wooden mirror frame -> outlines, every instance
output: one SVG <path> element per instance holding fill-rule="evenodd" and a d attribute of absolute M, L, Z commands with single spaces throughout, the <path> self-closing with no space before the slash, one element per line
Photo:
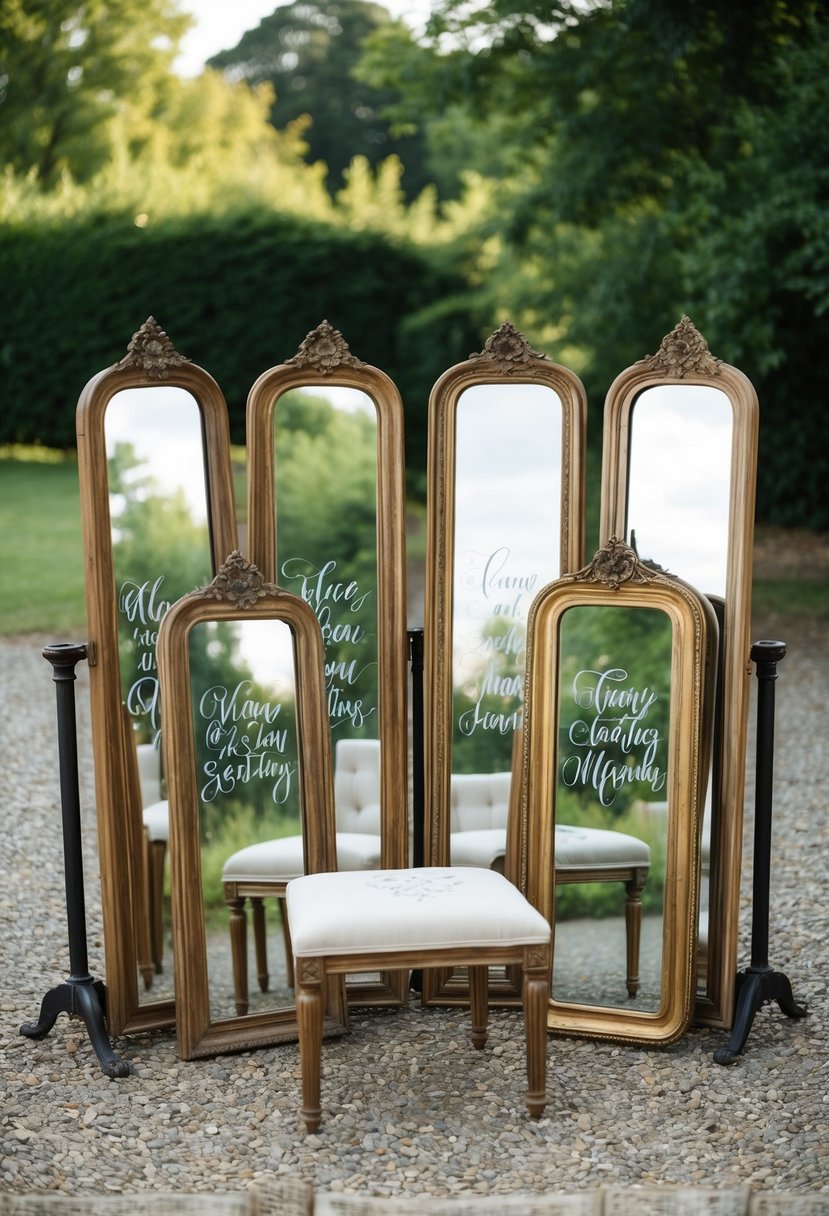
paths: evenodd
<path fill-rule="evenodd" d="M 518 864 L 512 880 L 555 926 L 555 814 L 557 794 L 560 631 L 563 614 L 580 606 L 639 607 L 664 612 L 672 624 L 671 697 L 666 790 L 669 813 L 663 925 L 661 1004 L 657 1013 L 558 1001 L 550 998 L 547 1029 L 579 1036 L 665 1045 L 681 1036 L 689 1024 L 694 1002 L 701 825 L 711 748 L 713 687 L 716 673 L 717 621 L 710 603 L 685 583 L 643 565 L 629 547 L 613 538 L 588 566 L 549 585 L 535 597 L 528 624 L 525 709 L 521 751 L 522 800 L 517 843 L 510 841 L 511 855 Z"/>
<path fill-rule="evenodd" d="M 139 1003 L 136 931 L 144 897 L 140 872 L 143 853 L 143 825 L 128 796 L 118 638 L 118 592 L 115 577 L 108 484 L 105 418 L 108 405 L 121 390 L 164 386 L 184 389 L 193 396 L 201 412 L 211 556 L 214 571 L 237 544 L 227 407 L 219 386 L 208 373 L 179 354 L 166 334 L 151 316 L 133 336 L 124 359 L 94 376 L 83 389 L 77 408 L 76 425 L 85 572 L 90 697 L 104 940 L 108 1031 L 115 1035 L 169 1026 L 175 1019 L 175 1003 L 170 999 Z"/>
<path fill-rule="evenodd" d="M 478 385 L 542 385 L 556 392 L 562 404 L 560 536 L 550 541 L 558 546 L 561 572 L 576 570 L 582 564 L 584 547 L 585 459 L 587 404 L 584 387 L 574 373 L 531 348 L 526 338 L 507 321 L 487 339 L 483 351 L 448 369 L 433 386 L 429 401 L 428 500 L 424 656 L 425 686 L 425 821 L 424 856 L 428 866 L 450 865 L 450 819 L 453 727 L 452 722 L 453 576 L 454 565 L 456 434 L 458 403 L 464 391 Z M 466 976 L 434 969 L 423 973 L 423 1004 L 468 1004 L 469 990 Z M 490 1000 L 510 1004 L 520 1001 L 520 991 L 508 976 L 503 980 L 490 976 Z"/>
<path fill-rule="evenodd" d="M 759 417 L 758 402 L 753 386 L 742 372 L 712 356 L 703 338 L 686 315 L 662 341 L 657 353 L 626 368 L 612 384 L 605 403 L 601 508 L 601 538 L 626 537 L 631 416 L 636 399 L 645 389 L 670 384 L 701 385 L 722 390 L 731 404 L 733 415 L 726 588 L 723 606 L 721 700 L 716 708 L 714 769 L 720 778 L 713 794 L 706 983 L 696 1000 L 695 1021 L 716 1027 L 729 1028 L 733 1019 L 738 941 L 747 727 L 750 687 L 751 601 L 755 495 Z"/>
<path fill-rule="evenodd" d="M 295 1040 L 298 1036 L 295 1007 L 277 1009 L 212 1021 L 210 1012 L 199 827 L 200 804 L 197 779 L 188 637 L 195 626 L 203 622 L 266 621 L 286 622 L 293 634 L 298 767 L 305 873 L 335 870 L 333 784 L 330 735 L 326 710 L 322 638 L 314 611 L 298 597 L 265 581 L 258 570 L 237 551 L 229 556 L 212 583 L 178 600 L 163 618 L 159 631 L 158 659 L 170 821 L 170 855 L 178 1050 L 184 1060 Z M 338 978 L 330 984 L 325 1033 L 344 1033 L 348 1023 L 342 983 Z"/>
<path fill-rule="evenodd" d="M 384 372 L 354 357 L 341 333 L 325 321 L 306 335 L 296 355 L 260 375 L 249 392 L 247 407 L 248 509 L 248 552 L 267 580 L 279 583 L 276 543 L 276 464 L 273 431 L 280 398 L 290 390 L 339 387 L 361 390 L 372 400 L 377 410 L 376 501 L 378 719 L 381 759 L 381 868 L 404 868 L 409 860 L 408 643 L 406 585 L 406 514 L 403 404 L 396 386 Z M 378 982 L 348 980 L 349 998 L 359 1005 L 401 1005 L 408 997 L 408 973 L 398 972 L 383 974 Z"/>

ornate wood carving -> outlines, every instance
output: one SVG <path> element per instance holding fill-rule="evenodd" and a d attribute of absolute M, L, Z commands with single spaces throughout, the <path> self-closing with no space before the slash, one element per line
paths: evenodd
<path fill-rule="evenodd" d="M 537 360 L 547 360 L 547 356 L 531 347 L 525 336 L 507 320 L 486 341 L 483 351 L 469 355 L 470 360 L 477 360 L 494 363 L 499 371 L 506 374 L 525 369 L 530 362 Z"/>
<path fill-rule="evenodd" d="M 613 590 L 617 590 L 622 583 L 628 582 L 641 584 L 651 582 L 658 572 L 642 563 L 633 549 L 624 542 L 615 537 L 611 537 L 607 544 L 595 554 L 591 562 L 571 577 L 575 580 L 602 584 Z"/>
<path fill-rule="evenodd" d="M 228 602 L 243 610 L 252 607 L 261 599 L 267 596 L 278 596 L 283 594 L 277 586 L 265 580 L 257 567 L 236 550 L 225 560 L 214 580 L 200 591 L 206 599 Z"/>
<path fill-rule="evenodd" d="M 127 353 L 117 365 L 119 367 L 135 367 L 152 380 L 164 380 L 169 378 L 171 370 L 191 362 L 188 358 L 178 353 L 166 333 L 151 315 L 132 337 L 128 345 Z"/>
<path fill-rule="evenodd" d="M 646 357 L 642 362 L 649 370 L 680 379 L 688 375 L 717 376 L 723 361 L 711 355 L 707 342 L 696 328 L 688 316 L 684 315 L 672 331 L 664 337 L 659 349 L 655 355 Z"/>
<path fill-rule="evenodd" d="M 300 346 L 296 355 L 285 360 L 286 364 L 298 367 L 310 367 L 323 375 L 327 375 L 339 368 L 346 367 L 359 368 L 366 367 L 365 363 L 352 354 L 347 343 L 340 332 L 331 325 L 326 319 L 317 328 L 307 334 Z"/>
<path fill-rule="evenodd" d="M 311 959 L 297 959 L 298 977 L 298 981 L 302 984 L 319 984 L 322 980 L 323 970 L 321 961 L 312 957 Z"/>

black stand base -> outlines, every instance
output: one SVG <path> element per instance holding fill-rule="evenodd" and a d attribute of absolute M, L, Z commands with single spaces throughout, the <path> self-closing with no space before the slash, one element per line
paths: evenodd
<path fill-rule="evenodd" d="M 731 1037 L 726 1045 L 717 1049 L 713 1057 L 716 1064 L 727 1065 L 734 1063 L 744 1048 L 756 1014 L 765 1004 L 775 1001 L 783 1013 L 792 1018 L 803 1018 L 808 1012 L 806 1005 L 800 1006 L 795 1002 L 790 982 L 786 975 L 769 967 L 750 967 L 737 975 L 737 1001 L 735 1018 Z"/>
<path fill-rule="evenodd" d="M 82 1019 L 85 1024 L 90 1041 L 105 1075 L 114 1078 L 129 1076 L 131 1070 L 128 1062 L 119 1058 L 112 1049 L 105 1029 L 103 1008 L 104 992 L 102 983 L 89 978 L 80 980 L 70 979 L 47 992 L 43 999 L 38 1021 L 21 1024 L 20 1034 L 35 1040 L 43 1039 L 53 1027 L 59 1014 L 64 1012 Z"/>

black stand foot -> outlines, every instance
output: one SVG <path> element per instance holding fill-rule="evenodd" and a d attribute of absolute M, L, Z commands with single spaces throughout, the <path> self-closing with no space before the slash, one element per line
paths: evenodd
<path fill-rule="evenodd" d="M 770 968 L 750 968 L 739 973 L 737 979 L 738 988 L 736 1013 L 731 1037 L 726 1045 L 717 1049 L 713 1057 L 716 1064 L 727 1065 L 734 1063 L 745 1046 L 755 1015 L 765 1004 L 775 1001 L 782 1012 L 793 1018 L 801 1018 L 807 1015 L 806 1005 L 800 1006 L 795 1001 L 790 982 L 786 975 Z"/>
<path fill-rule="evenodd" d="M 63 834 L 66 899 L 71 973 L 66 982 L 48 991 L 43 999 L 38 1021 L 24 1023 L 20 1028 L 20 1034 L 35 1040 L 43 1039 L 53 1027 L 59 1014 L 64 1012 L 83 1020 L 93 1048 L 105 1074 L 112 1078 L 130 1075 L 130 1064 L 116 1056 L 110 1044 L 105 1027 L 105 990 L 102 982 L 94 980 L 88 969 L 78 775 L 77 736 L 73 686 L 76 664 L 87 656 L 86 646 L 70 644 L 58 644 L 44 648 L 43 657 L 52 664 L 57 694 L 58 742 Z"/>
<path fill-rule="evenodd" d="M 119 1058 L 112 1049 L 105 1029 L 103 1009 L 103 986 L 90 978 L 86 980 L 69 980 L 47 992 L 43 999 L 38 1021 L 21 1024 L 20 1034 L 35 1040 L 43 1039 L 53 1027 L 59 1014 L 64 1013 L 78 1017 L 85 1023 L 88 1035 L 104 1074 L 112 1078 L 124 1077 L 130 1074 L 130 1064 Z"/>
<path fill-rule="evenodd" d="M 790 982 L 784 974 L 773 969 L 768 961 L 771 846 L 774 727 L 774 683 L 777 678 L 777 664 L 786 654 L 786 644 L 776 641 L 761 641 L 752 645 L 750 658 L 755 662 L 758 682 L 753 897 L 752 914 L 751 965 L 736 976 L 736 1007 L 731 1039 L 714 1052 L 713 1060 L 720 1065 L 732 1065 L 744 1048 L 756 1014 L 764 1004 L 776 1001 L 781 1011 L 791 1018 L 801 1018 L 807 1015 L 807 1008 L 795 1002 Z"/>

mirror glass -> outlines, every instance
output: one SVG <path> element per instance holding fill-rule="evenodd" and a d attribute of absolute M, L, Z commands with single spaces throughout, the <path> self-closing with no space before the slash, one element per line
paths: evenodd
<path fill-rule="evenodd" d="M 637 395 L 632 406 L 630 424 L 627 521 L 629 542 L 642 560 L 653 560 L 719 603 L 726 594 L 729 552 L 731 464 L 734 420 L 732 404 L 724 390 L 707 385 L 667 384 L 647 387 Z M 701 942 L 707 939 L 710 843 L 712 830 L 712 781 L 709 775 L 703 827 L 703 867 L 700 906 Z"/>
<path fill-rule="evenodd" d="M 561 485 L 563 416 L 560 395 L 544 384 L 477 384 L 462 391 L 457 402 L 456 436 L 454 547 L 452 576 L 452 774 L 509 774 L 515 732 L 521 728 L 526 624 L 530 604 L 539 589 L 559 575 L 561 567 Z M 453 807 L 453 859 L 463 860 L 471 840 L 459 841 L 457 832 L 503 829 L 505 838 L 508 784 L 505 778 L 502 807 L 492 810 L 489 794 L 481 798 L 477 819 L 471 789 L 468 805 Z"/>
<path fill-rule="evenodd" d="M 275 491 L 277 584 L 302 597 L 313 609 L 321 625 L 325 650 L 325 679 L 333 740 L 378 738 L 377 412 L 374 401 L 364 391 L 347 387 L 315 385 L 305 389 L 291 389 L 280 396 L 274 414 Z"/>
<path fill-rule="evenodd" d="M 554 1001 L 657 1013 L 663 1002 L 663 921 L 669 818 L 668 773 L 672 635 L 671 619 L 661 609 L 604 604 L 571 606 L 562 616 L 559 638 L 557 725 L 555 943 L 552 995 Z"/>
<path fill-rule="evenodd" d="M 213 577 L 201 410 L 195 398 L 186 390 L 170 386 L 148 386 L 117 391 L 107 406 L 104 423 L 113 562 L 117 599 L 118 643 L 121 695 L 131 718 L 134 743 L 138 750 L 143 806 L 155 806 L 164 796 L 160 741 L 159 701 L 156 650 L 159 622 L 172 602 Z M 139 1001 L 148 1003 L 173 996 L 173 966 L 166 965 L 154 975 L 150 988 L 145 979 L 139 983 Z M 162 900 L 164 953 L 171 949 L 167 899 Z"/>
<path fill-rule="evenodd" d="M 222 881 L 223 865 L 241 848 L 302 833 L 298 759 L 294 643 L 292 630 L 284 620 L 201 621 L 191 628 L 188 641 L 199 823 L 199 843 L 207 959 L 207 978 L 211 1022 L 237 1016 L 232 961 L 229 910 Z M 293 992 L 288 982 L 281 918 L 282 900 L 268 898 L 260 900 L 266 928 L 267 978 L 263 989 L 255 955 L 254 934 L 247 932 L 249 1014 L 293 1006 Z"/>
<path fill-rule="evenodd" d="M 642 561 L 654 561 L 708 596 L 725 596 L 728 561 L 733 414 L 730 398 L 720 389 L 706 385 L 668 384 L 648 387 L 637 395 L 631 411 L 628 484 L 627 539 Z"/>

